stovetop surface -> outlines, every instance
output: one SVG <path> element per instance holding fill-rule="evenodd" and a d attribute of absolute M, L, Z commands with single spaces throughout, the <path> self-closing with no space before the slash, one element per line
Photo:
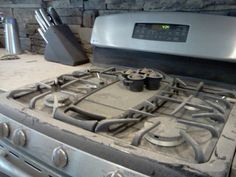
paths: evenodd
<path fill-rule="evenodd" d="M 209 160 L 230 113 L 235 100 L 236 93 L 233 90 L 215 86 L 208 83 L 192 80 L 184 80 L 173 76 L 169 76 L 161 71 L 154 71 L 150 69 L 134 69 L 118 70 L 115 68 L 97 69 L 97 68 L 81 72 L 79 71 L 73 73 L 60 76 L 54 80 L 44 81 L 9 93 L 8 98 L 13 99 L 24 106 L 36 111 L 46 113 L 49 117 L 81 128 L 112 139 L 121 141 L 128 145 L 132 145 L 155 153 L 160 153 L 170 157 L 193 163 L 203 163 Z M 147 78 L 151 77 L 150 71 L 156 73 L 162 76 L 158 88 L 152 89 L 147 89 Z M 138 80 L 143 82 L 142 91 L 135 91 L 131 90 L 131 84 Z M 128 79 L 129 74 L 133 76 L 134 80 Z M 145 79 L 139 79 L 140 75 L 144 75 Z"/>

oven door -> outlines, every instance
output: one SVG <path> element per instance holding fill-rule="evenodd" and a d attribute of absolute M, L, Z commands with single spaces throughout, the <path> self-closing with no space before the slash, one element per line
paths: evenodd
<path fill-rule="evenodd" d="M 59 174 L 55 171 L 51 169 L 39 162 L 22 154 L 21 152 L 17 151 L 4 143 L 4 145 L 0 140 L 0 177 L 61 177 L 64 175 Z"/>
<path fill-rule="evenodd" d="M 0 176 L 3 177 L 43 177 L 41 170 L 34 166 L 33 164 L 22 159 L 17 155 L 10 151 L 5 150 L 7 149 L 0 148 Z"/>
<path fill-rule="evenodd" d="M 2 149 L 0 151 L 0 169 L 1 173 L 0 175 L 4 177 L 14 177 L 18 176 L 25 177 L 30 177 L 33 176 L 29 174 L 24 171 L 28 171 L 28 170 L 24 164 L 15 156 Z"/>

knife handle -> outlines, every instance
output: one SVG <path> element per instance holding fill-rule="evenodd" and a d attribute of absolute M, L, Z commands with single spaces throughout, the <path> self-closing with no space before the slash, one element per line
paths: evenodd
<path fill-rule="evenodd" d="M 53 7 L 49 7 L 48 10 L 48 11 L 52 18 L 56 26 L 57 25 L 63 24 L 61 19 L 56 11 Z"/>

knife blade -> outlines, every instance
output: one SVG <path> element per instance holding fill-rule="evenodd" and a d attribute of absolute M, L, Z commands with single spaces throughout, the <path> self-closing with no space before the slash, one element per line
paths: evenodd
<path fill-rule="evenodd" d="M 41 28 L 43 32 L 46 32 L 46 28 L 45 27 L 40 20 L 36 14 L 35 17 L 35 18 Z"/>
<path fill-rule="evenodd" d="M 35 10 L 35 15 L 37 16 L 36 21 L 38 19 L 42 25 L 43 25 L 45 30 L 47 30 L 49 26 L 48 26 L 41 15 L 42 14 L 38 11 L 40 10 Z"/>
<path fill-rule="evenodd" d="M 38 30 L 39 33 L 46 43 L 48 43 L 48 42 L 43 32 L 39 27 Z"/>
<path fill-rule="evenodd" d="M 40 8 L 39 11 L 45 22 L 49 27 L 53 25 L 51 24 L 47 14 L 44 10 L 45 9 Z"/>

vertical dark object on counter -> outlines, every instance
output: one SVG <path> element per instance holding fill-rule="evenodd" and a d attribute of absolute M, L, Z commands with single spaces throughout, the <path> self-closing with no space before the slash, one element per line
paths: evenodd
<path fill-rule="evenodd" d="M 63 24 L 59 16 L 55 10 L 54 8 L 50 7 L 47 12 L 43 9 L 40 9 L 35 11 L 35 17 L 41 27 L 38 30 L 40 34 L 47 44 L 45 50 L 44 55 L 46 60 L 59 63 L 73 66 L 76 65 L 87 63 L 89 61 L 83 49 L 70 29 L 67 24 Z"/>
<path fill-rule="evenodd" d="M 58 25 L 63 24 L 62 21 L 57 13 L 54 8 L 50 7 L 49 6 L 48 11 L 53 20 L 55 25 Z"/>
<path fill-rule="evenodd" d="M 68 26 L 63 24 L 64 25 L 56 25 L 52 26 L 45 32 L 45 36 L 48 42 L 46 46 L 44 55 L 46 60 L 60 63 L 68 65 L 72 65 L 72 66 L 86 63 L 89 61 L 84 52 L 82 48 L 72 32 Z"/>

